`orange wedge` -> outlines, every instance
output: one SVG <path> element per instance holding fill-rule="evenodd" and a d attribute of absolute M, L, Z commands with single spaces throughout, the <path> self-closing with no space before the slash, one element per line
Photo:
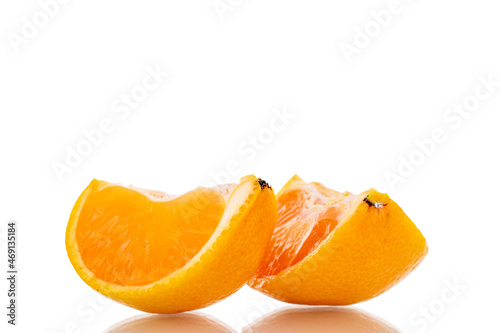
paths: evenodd
<path fill-rule="evenodd" d="M 247 282 L 255 272 L 274 229 L 277 217 L 276 199 L 270 185 L 252 175 L 244 177 L 238 185 L 226 185 L 213 188 L 198 188 L 181 196 L 170 196 L 163 193 L 113 184 L 103 181 L 93 180 L 80 196 L 71 213 L 66 232 L 66 247 L 69 258 L 78 275 L 91 287 L 109 298 L 143 311 L 155 313 L 174 313 L 206 307 L 232 294 Z"/>
<path fill-rule="evenodd" d="M 336 192 L 318 183 L 306 183 L 295 175 L 277 195 L 278 209 L 278 222 L 266 254 L 256 274 L 249 283 L 251 287 L 279 300 L 291 303 L 318 305 L 346 305 L 368 300 L 384 292 L 396 284 L 416 268 L 428 252 L 425 238 L 399 206 L 385 194 L 376 191 L 372 189 L 357 195 Z"/>

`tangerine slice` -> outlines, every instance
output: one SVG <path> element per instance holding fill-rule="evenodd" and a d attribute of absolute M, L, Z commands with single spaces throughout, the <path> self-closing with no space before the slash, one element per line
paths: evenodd
<path fill-rule="evenodd" d="M 248 283 L 251 287 L 279 300 L 291 303 L 323 305 L 347 305 L 367 300 L 384 292 L 399 282 L 414 269 L 424 258 L 428 251 L 425 239 L 419 230 L 394 201 L 384 194 L 372 189 L 357 195 L 336 192 L 318 183 L 306 183 L 295 175 L 277 195 L 278 209 L 278 221 L 265 256 L 256 274 Z"/>
<path fill-rule="evenodd" d="M 75 204 L 68 223 L 66 234 L 66 246 L 69 258 L 80 277 L 91 287 L 114 300 L 144 311 L 158 313 L 173 313 L 197 309 L 214 303 L 233 293 L 246 283 L 256 270 L 275 226 L 277 217 L 276 199 L 270 185 L 252 175 L 244 177 L 238 185 L 228 185 L 211 188 L 198 188 L 181 196 L 171 196 L 160 192 L 119 185 L 97 180 L 93 180 Z"/>

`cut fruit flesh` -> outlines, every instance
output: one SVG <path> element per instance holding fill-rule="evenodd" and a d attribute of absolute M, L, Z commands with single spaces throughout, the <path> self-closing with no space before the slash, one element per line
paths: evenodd
<path fill-rule="evenodd" d="M 216 303 L 241 288 L 255 273 L 276 224 L 277 214 L 275 195 L 267 183 L 251 175 L 242 178 L 238 185 L 220 186 L 212 189 L 200 188 L 178 197 L 170 196 L 157 192 L 122 186 L 96 180 L 92 181 L 76 202 L 69 220 L 66 233 L 66 246 L 69 258 L 77 273 L 87 284 L 107 297 L 140 310 L 155 313 L 175 313 L 198 309 Z"/>
<path fill-rule="evenodd" d="M 256 274 L 248 283 L 253 288 L 279 300 L 291 303 L 317 305 L 348 305 L 367 300 L 381 294 L 396 284 L 417 267 L 426 255 L 428 251 L 425 239 L 417 228 L 396 203 L 387 196 L 372 189 L 357 195 L 335 192 L 318 183 L 306 183 L 295 175 L 277 195 L 279 216 L 278 222 L 265 256 Z"/>
<path fill-rule="evenodd" d="M 269 251 L 256 275 L 256 279 L 275 275 L 287 268 L 297 264 L 313 251 L 337 226 L 344 216 L 356 196 L 349 193 L 340 193 L 329 189 L 318 183 L 307 184 L 295 175 L 278 195 L 278 222 L 270 242 Z M 293 181 L 301 186 L 292 186 Z"/>
<path fill-rule="evenodd" d="M 144 190 L 112 184 L 105 182 L 99 182 L 98 188 L 89 195 L 80 215 L 76 233 L 76 239 L 83 262 L 98 278 L 108 282 L 124 286 L 137 286 L 149 284 L 166 276 L 183 266 L 198 253 L 214 232 L 224 212 L 227 196 L 216 189 L 200 188 L 178 197 L 170 196 L 160 192 Z"/>

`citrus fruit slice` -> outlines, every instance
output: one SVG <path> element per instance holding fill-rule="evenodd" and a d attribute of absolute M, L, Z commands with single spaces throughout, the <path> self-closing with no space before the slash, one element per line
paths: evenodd
<path fill-rule="evenodd" d="M 77 200 L 69 219 L 66 234 L 66 246 L 69 258 L 77 273 L 88 285 L 109 298 L 143 311 L 155 313 L 174 313 L 202 308 L 218 301 L 233 293 L 248 281 L 255 272 L 275 227 L 277 216 L 276 199 L 272 189 L 267 183 L 252 175 L 244 177 L 238 185 L 225 185 L 212 188 L 199 188 L 180 196 L 170 196 L 157 191 L 151 191 L 93 180 Z"/>
<path fill-rule="evenodd" d="M 272 313 L 267 315 L 243 329 L 241 333 L 330 333 L 334 332 L 343 333 L 398 333 L 399 331 L 391 325 L 372 315 L 356 309 L 350 308 L 334 307 L 325 307 L 313 308 L 310 307 L 306 308 L 289 308 Z"/>
<path fill-rule="evenodd" d="M 367 300 L 380 294 L 392 287 L 407 275 L 423 260 L 428 250 L 426 241 L 419 230 L 395 202 L 386 195 L 372 189 L 357 195 L 336 192 L 318 183 L 306 183 L 295 175 L 277 195 L 278 209 L 278 222 L 265 256 L 256 274 L 248 283 L 251 287 L 279 300 L 291 303 L 318 305 L 347 305 Z"/>

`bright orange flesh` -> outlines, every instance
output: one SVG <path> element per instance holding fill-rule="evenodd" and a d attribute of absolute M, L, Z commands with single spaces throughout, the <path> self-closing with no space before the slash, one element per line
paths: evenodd
<path fill-rule="evenodd" d="M 144 285 L 157 281 L 183 266 L 199 251 L 212 235 L 220 220 L 225 208 L 225 199 L 221 193 L 213 189 L 201 188 L 179 197 L 172 198 L 160 192 L 148 192 L 143 190 L 110 184 L 106 184 L 90 194 L 81 212 L 76 232 L 76 240 L 84 263 L 98 278 L 108 282 L 124 286 L 137 286 Z M 196 209 L 197 205 L 204 209 Z"/>
<path fill-rule="evenodd" d="M 94 179 L 81 194 L 71 212 L 66 230 L 66 248 L 70 262 L 81 279 L 95 290 L 118 302 L 143 311 L 168 314 L 196 310 L 213 304 L 236 292 L 254 275 L 263 257 L 277 221 L 276 197 L 271 187 L 264 181 L 251 174 L 242 178 L 239 184 L 221 185 L 211 189 L 198 188 L 179 197 L 171 196 L 159 192 L 112 184 Z"/>
<path fill-rule="evenodd" d="M 333 191 L 318 183 L 306 183 L 295 175 L 277 195 L 278 222 L 265 256 L 256 274 L 248 283 L 253 288 L 279 300 L 291 303 L 318 305 L 349 305 L 370 299 L 388 290 L 415 269 L 427 254 L 428 250 L 425 238 L 400 207 L 385 194 L 372 189 L 357 195 Z"/>
<path fill-rule="evenodd" d="M 304 184 L 300 187 L 293 187 L 283 193 L 279 193 L 277 202 L 278 208 L 278 222 L 269 246 L 268 254 L 256 275 L 258 277 L 273 276 L 285 269 L 298 263 L 314 250 L 335 228 L 341 220 L 355 196 L 348 193 L 343 194 L 327 188 L 318 183 Z"/>

